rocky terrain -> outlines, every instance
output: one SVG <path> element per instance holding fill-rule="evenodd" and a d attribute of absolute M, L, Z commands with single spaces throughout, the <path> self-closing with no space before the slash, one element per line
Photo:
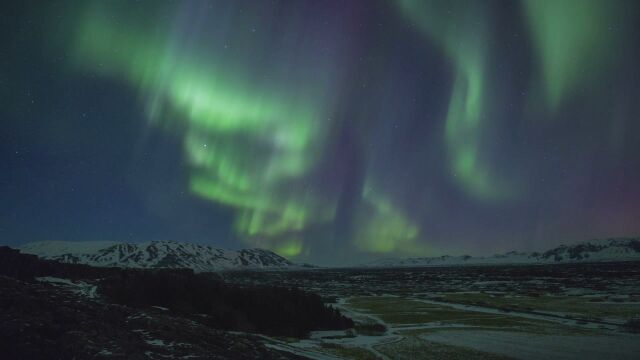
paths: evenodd
<path fill-rule="evenodd" d="M 81 264 L 102 267 L 151 268 L 188 268 L 198 272 L 204 272 L 226 270 L 257 269 L 289 269 L 302 267 L 270 251 L 261 249 L 226 250 L 203 245 L 168 241 L 154 241 L 137 244 L 108 242 L 80 242 L 58 241 L 46 241 L 27 244 L 19 248 L 24 253 L 33 254 L 45 259 L 55 260 L 66 263 Z"/>
<path fill-rule="evenodd" d="M 271 338 L 260 334 L 304 337 L 310 330 L 343 329 L 354 326 L 352 321 L 342 316 L 339 311 L 324 305 L 319 296 L 297 290 L 271 286 L 233 286 L 227 284 L 214 274 L 196 274 L 190 269 L 132 269 L 97 267 L 46 260 L 6 247 L 0 247 L 0 359 L 274 359 L 298 359 L 297 355 L 267 347 Z"/>
<path fill-rule="evenodd" d="M 240 335 L 214 329 L 192 320 L 173 315 L 159 308 L 140 309 L 107 303 L 98 299 L 91 299 L 77 290 L 82 284 L 57 282 L 53 279 L 40 279 L 43 281 L 25 281 L 0 275 L 0 350 L 2 359 L 177 359 L 296 359 L 296 356 L 266 348 L 255 335 Z"/>

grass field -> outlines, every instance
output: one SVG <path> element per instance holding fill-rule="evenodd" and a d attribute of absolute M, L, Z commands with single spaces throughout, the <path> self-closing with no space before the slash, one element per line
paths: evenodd
<path fill-rule="evenodd" d="M 319 359 L 519 359 L 527 360 L 608 359 L 636 359 L 640 349 L 640 323 L 633 320 L 640 317 L 640 263 L 604 263 L 600 264 L 574 264 L 563 266 L 506 266 L 388 269 L 346 269 L 293 273 L 255 273 L 235 277 L 237 281 L 252 283 L 268 283 L 298 287 L 318 293 L 356 322 L 356 328 L 350 331 L 317 333 L 310 339 L 287 343 L 304 356 Z"/>
<path fill-rule="evenodd" d="M 305 341 L 305 347 L 318 353 L 345 359 L 480 359 L 494 360 L 520 358 L 525 359 L 535 358 L 539 355 L 549 360 L 566 358 L 562 353 L 562 341 L 566 341 L 577 354 L 588 344 L 600 344 L 592 353 L 614 340 L 620 343 L 618 358 L 632 358 L 635 351 L 640 351 L 640 336 L 620 333 L 571 320 L 565 320 L 554 315 L 548 319 L 531 317 L 528 313 L 521 314 L 516 310 L 505 312 L 493 308 L 511 306 L 515 309 L 534 306 L 538 309 L 551 309 L 555 313 L 568 312 L 582 314 L 594 311 L 587 307 L 593 305 L 596 309 L 605 304 L 573 298 L 565 300 L 548 297 L 534 298 L 541 300 L 540 304 L 522 297 L 498 297 L 485 294 L 439 294 L 438 300 L 473 305 L 467 308 L 463 305 L 448 303 L 434 303 L 421 298 L 394 296 L 356 296 L 343 299 L 338 306 L 358 323 L 359 327 L 369 328 L 374 324 L 384 325 L 387 331 L 376 334 L 356 331 L 339 335 L 333 334 L 315 337 L 312 341 Z M 609 310 L 608 314 L 625 314 L 621 311 Z M 581 353 L 580 358 L 587 358 L 591 352 Z M 635 345 L 626 346 L 630 343 L 639 343 Z M 473 309 L 485 309 L 480 312 Z M 571 308 L 575 304 L 577 309 Z"/>
<path fill-rule="evenodd" d="M 454 303 L 485 306 L 510 310 L 536 311 L 554 313 L 561 313 L 578 318 L 598 320 L 606 320 L 623 322 L 631 318 L 640 316 L 640 301 L 635 297 L 629 297 L 623 301 L 619 301 L 621 298 L 612 297 L 617 301 L 613 301 L 606 295 L 573 296 L 561 295 L 555 296 L 549 295 L 532 297 L 532 296 L 490 294 L 486 293 L 446 293 L 441 295 L 443 300 Z"/>

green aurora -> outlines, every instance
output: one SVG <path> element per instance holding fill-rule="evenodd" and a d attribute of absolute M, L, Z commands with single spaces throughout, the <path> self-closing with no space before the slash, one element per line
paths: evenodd
<path fill-rule="evenodd" d="M 68 70 L 117 84 L 138 102 L 145 126 L 180 144 L 185 192 L 232 216 L 231 235 L 242 244 L 271 249 L 289 258 L 326 260 L 334 252 L 348 254 L 417 256 L 481 249 L 500 250 L 514 234 L 525 233 L 531 239 L 543 238 L 555 231 L 560 236 L 578 236 L 580 225 L 570 229 L 556 223 L 557 214 L 565 213 L 568 204 L 587 198 L 593 183 L 581 184 L 595 165 L 576 158 L 576 153 L 616 154 L 627 166 L 636 146 L 631 137 L 632 100 L 615 99 L 604 86 L 617 87 L 617 70 L 631 68 L 620 52 L 627 43 L 624 30 L 633 27 L 632 4 L 622 1 L 581 0 L 463 1 L 396 0 L 391 2 L 333 3 L 202 2 L 154 3 L 153 11 L 119 2 L 87 2 L 66 6 L 64 21 L 53 18 L 47 36 L 53 52 L 63 49 Z M 611 142 L 589 147 L 594 134 L 610 134 Z M 576 224 L 592 224 L 593 214 L 585 210 Z M 598 164 L 616 163 L 595 157 Z M 602 117 L 615 109 L 609 122 Z M 610 228 L 592 228 L 594 234 Z"/>

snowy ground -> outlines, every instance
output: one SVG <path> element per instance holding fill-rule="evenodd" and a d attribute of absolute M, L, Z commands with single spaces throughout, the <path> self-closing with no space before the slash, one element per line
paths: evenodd
<path fill-rule="evenodd" d="M 89 298 L 97 298 L 97 286 L 80 281 L 74 281 L 67 279 L 52 277 L 37 277 L 36 280 L 65 288 L 77 294 L 85 296 Z"/>

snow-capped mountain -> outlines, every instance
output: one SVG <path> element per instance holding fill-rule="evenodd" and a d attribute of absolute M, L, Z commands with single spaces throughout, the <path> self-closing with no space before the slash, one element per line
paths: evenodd
<path fill-rule="evenodd" d="M 49 259 L 67 263 L 77 263 L 103 267 L 154 268 L 190 268 L 197 272 L 249 269 L 292 269 L 301 267 L 268 250 L 258 249 L 226 250 L 203 245 L 165 241 L 154 241 L 137 244 L 110 242 L 90 242 L 45 241 L 26 244 L 19 248 L 23 253 L 33 254 L 45 259 Z"/>
<path fill-rule="evenodd" d="M 528 253 L 512 251 L 504 254 L 482 257 L 475 257 L 467 255 L 461 256 L 449 256 L 396 259 L 382 259 L 365 264 L 366 267 L 402 267 L 425 266 L 472 265 L 528 264 L 545 264 L 581 262 L 616 261 L 640 261 L 640 238 L 612 238 L 607 239 L 582 241 L 568 246 L 562 245 L 544 252 L 534 252 Z"/>

